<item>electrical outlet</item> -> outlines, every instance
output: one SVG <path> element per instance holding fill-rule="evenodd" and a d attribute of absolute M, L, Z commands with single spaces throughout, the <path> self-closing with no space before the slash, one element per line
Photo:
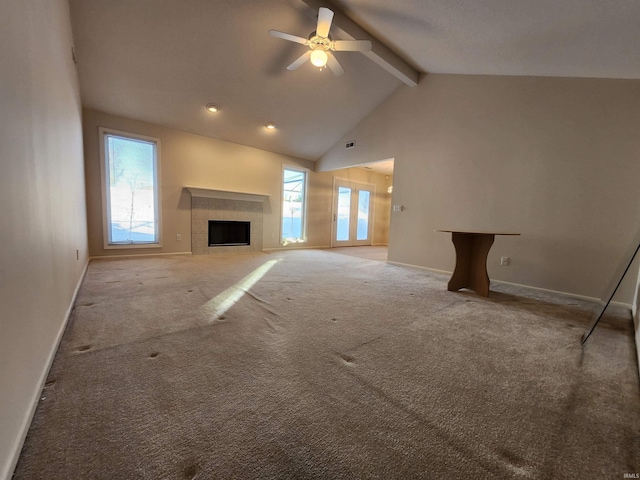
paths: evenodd
<path fill-rule="evenodd" d="M 402 205 L 393 205 L 393 211 L 396 212 L 402 212 L 404 210 L 404 206 Z"/>
<path fill-rule="evenodd" d="M 181 241 L 181 234 L 176 234 L 176 239 L 177 241 Z"/>
<path fill-rule="evenodd" d="M 510 258 L 508 257 L 502 256 L 500 261 L 500 265 L 503 266 L 509 266 L 510 262 Z"/>

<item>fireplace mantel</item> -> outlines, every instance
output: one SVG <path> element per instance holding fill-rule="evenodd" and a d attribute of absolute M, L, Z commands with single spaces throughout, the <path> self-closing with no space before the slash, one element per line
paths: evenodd
<path fill-rule="evenodd" d="M 223 190 L 200 187 L 186 186 L 184 188 L 188 190 L 192 197 L 210 198 L 223 199 L 240 200 L 265 203 L 263 202 L 272 195 L 267 194 L 244 192 L 228 190 Z"/>

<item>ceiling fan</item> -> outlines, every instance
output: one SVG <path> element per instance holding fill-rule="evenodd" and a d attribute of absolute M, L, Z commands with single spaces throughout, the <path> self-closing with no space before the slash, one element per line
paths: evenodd
<path fill-rule="evenodd" d="M 269 34 L 275 37 L 309 46 L 309 50 L 287 67 L 288 70 L 294 70 L 298 68 L 309 59 L 314 66 L 322 68 L 328 66 L 335 75 L 340 77 L 345 71 L 331 52 L 334 51 L 345 51 L 366 52 L 371 50 L 372 46 L 371 42 L 366 40 L 336 41 L 332 40 L 329 34 L 334 14 L 332 10 L 321 6 L 319 9 L 316 31 L 311 33 L 307 39 L 297 36 L 275 30 L 270 30 Z"/>

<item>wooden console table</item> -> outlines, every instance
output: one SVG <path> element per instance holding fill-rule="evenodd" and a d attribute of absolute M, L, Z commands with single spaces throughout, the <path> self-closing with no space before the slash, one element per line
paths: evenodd
<path fill-rule="evenodd" d="M 446 230 L 437 230 L 438 232 L 452 233 L 452 241 L 455 247 L 456 255 L 456 263 L 454 272 L 448 284 L 448 291 L 457 291 L 463 288 L 468 288 L 473 290 L 482 296 L 489 297 L 489 287 L 490 283 L 486 267 L 487 257 L 496 235 L 505 235 L 516 236 L 520 233 L 488 232 L 470 232 Z"/>

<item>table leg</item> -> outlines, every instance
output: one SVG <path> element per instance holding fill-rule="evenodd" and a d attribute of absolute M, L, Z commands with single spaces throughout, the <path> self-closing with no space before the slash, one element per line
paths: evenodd
<path fill-rule="evenodd" d="M 475 291 L 481 296 L 488 297 L 489 293 L 489 279 L 486 268 L 486 264 L 488 253 L 495 239 L 495 235 L 491 234 L 474 234 L 454 232 L 452 238 L 456 252 L 456 264 L 454 272 L 448 284 L 448 291 L 457 291 L 462 288 L 469 288 Z"/>

